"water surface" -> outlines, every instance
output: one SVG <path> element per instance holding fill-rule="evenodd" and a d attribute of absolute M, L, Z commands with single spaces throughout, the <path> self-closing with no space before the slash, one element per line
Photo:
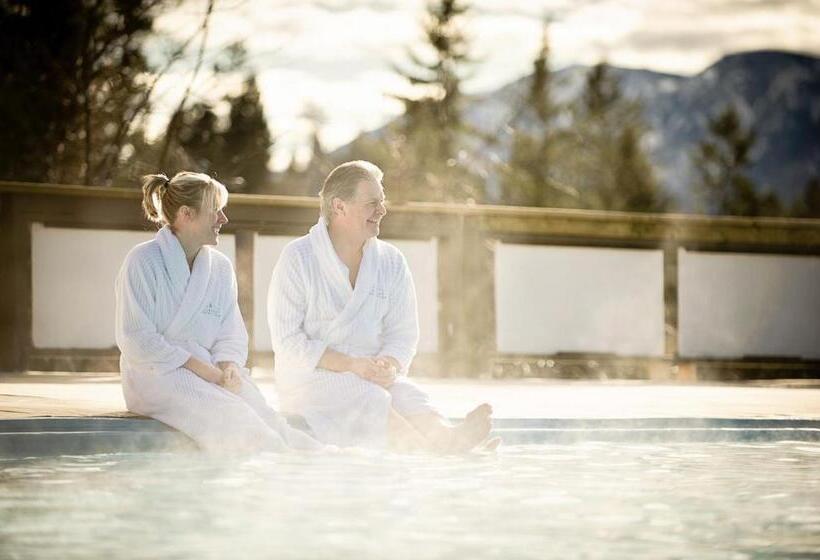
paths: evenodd
<path fill-rule="evenodd" d="M 502 447 L 497 454 L 462 457 L 403 456 L 364 452 L 316 456 L 266 454 L 241 458 L 214 458 L 195 453 L 141 454 L 104 454 L 0 462 L 0 558 L 237 558 L 328 559 L 351 558 L 473 559 L 490 558 L 820 558 L 820 444 L 813 442 L 637 444 L 587 442 L 563 445 L 526 445 Z"/>

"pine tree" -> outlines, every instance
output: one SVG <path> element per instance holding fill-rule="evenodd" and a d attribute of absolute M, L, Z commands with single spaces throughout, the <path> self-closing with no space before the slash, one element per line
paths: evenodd
<path fill-rule="evenodd" d="M 564 161 L 564 167 L 570 166 L 570 182 L 576 184 L 581 192 L 581 202 L 585 207 L 625 211 L 662 212 L 668 210 L 669 202 L 656 179 L 654 169 L 641 146 L 641 139 L 645 128 L 640 103 L 623 97 L 618 81 L 606 63 L 599 63 L 588 72 L 585 88 L 576 111 L 575 124 L 579 143 L 571 159 Z"/>
<path fill-rule="evenodd" d="M 395 179 L 407 186 L 402 193 L 412 200 L 460 200 L 480 198 L 481 192 L 477 181 L 465 168 L 462 161 L 467 154 L 460 146 L 460 138 L 465 129 L 461 113 L 461 85 L 463 69 L 470 61 L 468 54 L 468 42 L 461 28 L 461 23 L 470 6 L 460 0 L 439 0 L 428 4 L 424 32 L 430 57 L 421 56 L 411 49 L 408 53 L 412 69 L 396 68 L 397 72 L 414 86 L 416 95 L 397 97 L 406 105 L 402 124 L 388 132 L 395 139 L 399 156 L 390 162 L 390 170 Z"/>
<path fill-rule="evenodd" d="M 405 105 L 405 129 L 409 136 L 432 127 L 438 131 L 432 156 L 447 159 L 454 157 L 457 135 L 461 126 L 460 101 L 461 66 L 468 61 L 468 47 L 466 39 L 459 25 L 459 21 L 469 8 L 458 0 L 440 0 L 429 5 L 424 30 L 428 45 L 433 52 L 432 62 L 425 62 L 423 58 L 410 49 L 409 56 L 414 68 L 399 73 L 420 90 L 421 96 L 412 98 L 401 98 Z"/>
<path fill-rule="evenodd" d="M 699 180 L 696 189 L 707 211 L 713 213 L 744 216 L 777 215 L 781 213 L 781 205 L 775 194 L 771 192 L 760 195 L 753 180 L 748 176 L 747 171 L 751 163 L 751 153 L 756 140 L 756 135 L 753 129 L 743 127 L 738 113 L 734 106 L 730 105 L 708 122 L 709 136 L 698 145 L 693 156 L 693 162 L 699 174 Z"/>
<path fill-rule="evenodd" d="M 578 204 L 577 191 L 561 182 L 558 162 L 564 154 L 566 143 L 566 131 L 559 129 L 555 121 L 560 109 L 551 99 L 552 76 L 549 64 L 549 48 L 548 27 L 544 24 L 541 46 L 533 64 L 533 71 L 529 90 L 522 106 L 513 117 L 516 127 L 513 133 L 509 161 L 503 164 L 501 169 L 502 199 L 505 204 L 556 207 L 572 207 Z"/>
<path fill-rule="evenodd" d="M 223 167 L 224 159 L 222 152 L 224 144 L 218 118 L 211 105 L 204 103 L 198 103 L 176 117 L 179 124 L 177 133 L 179 145 L 184 151 L 190 164 L 190 170 L 213 174 L 218 174 Z"/>
<path fill-rule="evenodd" d="M 273 141 L 268 127 L 255 76 L 249 75 L 245 81 L 243 90 L 238 96 L 226 98 L 230 104 L 229 123 L 227 129 L 222 136 L 222 173 L 227 185 L 232 185 L 234 189 L 252 193 L 271 192 L 271 176 L 268 166 Z"/>
<path fill-rule="evenodd" d="M 795 202 L 792 209 L 792 214 L 794 217 L 807 218 L 820 218 L 820 177 L 814 176 L 808 180 L 800 197 Z"/>
<path fill-rule="evenodd" d="M 133 121 L 148 110 L 148 86 L 142 78 L 149 67 L 140 49 L 142 41 L 151 30 L 154 15 L 160 3 L 155 0 L 66 0 L 59 2 L 44 2 L 36 0 L 7 0 L 0 5 L 0 109 L 0 177 L 20 180 L 104 184 L 110 181 L 121 161 L 121 151 Z"/>

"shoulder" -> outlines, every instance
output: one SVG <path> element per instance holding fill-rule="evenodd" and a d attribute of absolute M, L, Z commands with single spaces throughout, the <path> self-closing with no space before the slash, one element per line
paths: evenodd
<path fill-rule="evenodd" d="M 401 251 L 393 244 L 380 239 L 375 239 L 379 253 L 379 257 L 382 262 L 398 265 L 406 265 L 406 259 Z"/>
<path fill-rule="evenodd" d="M 375 239 L 379 257 L 379 265 L 381 269 L 387 271 L 390 275 L 402 276 L 409 268 L 404 254 L 393 244 L 379 239 Z"/>
<path fill-rule="evenodd" d="M 151 268 L 157 265 L 162 265 L 162 255 L 158 243 L 153 239 L 136 245 L 128 252 L 124 260 L 122 269 L 128 271 L 142 270 Z"/>
<path fill-rule="evenodd" d="M 231 260 L 223 252 L 208 246 L 211 256 L 212 267 L 220 272 L 227 271 L 233 273 L 234 268 Z"/>
<path fill-rule="evenodd" d="M 288 262 L 304 262 L 313 258 L 314 252 L 313 246 L 310 240 L 309 236 L 305 235 L 289 242 L 283 249 L 279 257 L 279 261 Z"/>

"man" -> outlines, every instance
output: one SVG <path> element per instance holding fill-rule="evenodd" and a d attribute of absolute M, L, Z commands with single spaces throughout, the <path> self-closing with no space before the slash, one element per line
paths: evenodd
<path fill-rule="evenodd" d="M 342 446 L 362 445 L 407 450 L 423 449 L 454 453 L 471 449 L 486 441 L 491 425 L 491 407 L 484 403 L 469 413 L 463 423 L 452 427 L 430 403 L 426 394 L 406 378 L 419 338 L 415 289 L 407 263 L 397 248 L 378 239 L 380 223 L 386 213 L 382 171 L 370 162 L 352 160 L 337 167 L 327 176 L 320 194 L 322 215 L 307 235 L 287 244 L 275 266 L 268 295 L 268 316 L 275 359 L 275 375 L 283 412 L 303 416 L 318 440 Z"/>

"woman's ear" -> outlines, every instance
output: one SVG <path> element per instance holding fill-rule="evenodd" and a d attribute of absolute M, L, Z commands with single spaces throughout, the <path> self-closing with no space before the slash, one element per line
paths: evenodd
<path fill-rule="evenodd" d="M 184 205 L 179 208 L 177 215 L 178 219 L 181 219 L 186 222 L 190 221 L 194 216 L 193 209 L 188 206 Z"/>
<path fill-rule="evenodd" d="M 339 215 L 344 215 L 345 213 L 344 201 L 336 196 L 332 201 L 331 204 L 334 214 Z"/>

